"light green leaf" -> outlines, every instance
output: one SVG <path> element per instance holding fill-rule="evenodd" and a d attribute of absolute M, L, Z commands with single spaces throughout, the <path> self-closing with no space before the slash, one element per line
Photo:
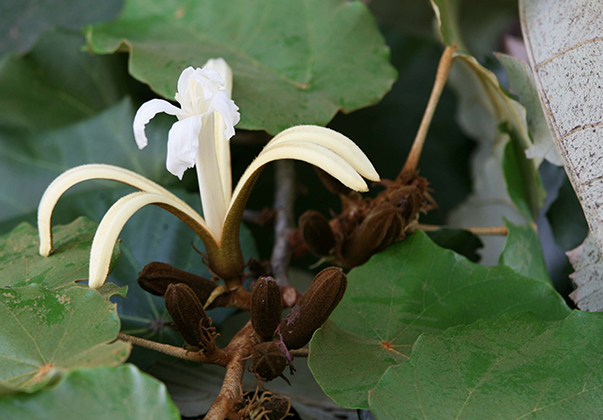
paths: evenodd
<path fill-rule="evenodd" d="M 499 260 L 499 264 L 508 266 L 517 272 L 527 277 L 542 280 L 548 282 L 552 282 L 548 272 L 544 258 L 541 244 L 537 233 L 530 225 L 517 225 L 505 220 L 505 225 L 508 229 L 509 233 L 505 242 L 505 246 Z"/>
<path fill-rule="evenodd" d="M 520 1 L 521 24 L 531 65 L 542 102 L 566 171 L 580 201 L 593 236 L 599 248 L 599 253 L 603 254 L 603 213 L 601 209 L 603 193 L 603 150 L 600 145 L 601 126 L 603 119 L 601 91 L 598 87 L 603 85 L 603 74 L 600 70 L 603 64 L 603 59 L 600 53 L 603 36 L 603 28 L 597 18 L 603 14 L 603 3 L 584 0 L 557 2 L 546 0 Z"/>
<path fill-rule="evenodd" d="M 32 391 L 40 388 L 70 369 L 99 366 L 115 366 L 125 361 L 130 351 L 130 344 L 119 341 L 108 344 L 116 338 L 120 325 L 115 306 L 106 300 L 97 292 L 86 287 L 75 287 L 59 290 L 49 290 L 38 284 L 28 286 L 0 289 L 0 321 L 4 327 L 0 331 L 0 381 L 6 386 L 25 391 Z"/>
<path fill-rule="evenodd" d="M 114 367 L 76 370 L 67 374 L 62 382 L 52 389 L 39 391 L 32 394 L 21 394 L 0 398 L 0 410 L 4 418 L 13 419 L 48 420 L 67 419 L 123 420 L 180 420 L 180 414 L 167 393 L 165 385 L 131 365 Z"/>
<path fill-rule="evenodd" d="M 390 368 L 369 395 L 370 408 L 377 420 L 394 419 L 441 419 L 446 418 L 469 419 L 581 419 L 598 418 L 603 409 L 603 401 L 600 397 L 600 388 L 603 378 L 601 371 L 601 347 L 603 343 L 603 315 L 575 311 L 566 319 L 555 322 L 546 322 L 531 314 L 525 314 L 514 317 L 506 316 L 494 321 L 480 321 L 472 325 L 452 328 L 438 336 L 424 335 L 417 340 L 410 360 L 403 365 Z"/>
<path fill-rule="evenodd" d="M 60 127 L 94 115 L 122 98 L 126 92 L 126 75 L 122 60 L 117 57 L 95 57 L 80 50 L 84 42 L 80 35 L 57 31 L 50 31 L 39 40 L 31 51 L 25 55 L 10 53 L 0 59 L 0 129 L 22 130 L 30 134 L 44 129 Z"/>
<path fill-rule="evenodd" d="M 239 128 L 258 130 L 263 129 L 273 134 L 293 125 L 304 124 L 326 125 L 339 110 L 347 112 L 376 103 L 390 89 L 395 77 L 395 71 L 389 63 L 389 51 L 368 9 L 358 1 L 336 0 L 286 0 L 275 2 L 249 2 L 245 0 L 212 1 L 180 0 L 168 3 L 158 0 L 129 0 L 119 21 L 88 27 L 86 34 L 90 50 L 97 53 L 130 52 L 130 73 L 166 98 L 173 100 L 179 75 L 188 66 L 200 67 L 210 58 L 223 57 L 234 71 L 233 99 L 241 109 Z"/>
<path fill-rule="evenodd" d="M 11 232 L 0 237 L 0 287 L 18 287 L 33 284 L 39 284 L 49 289 L 57 289 L 73 285 L 77 281 L 87 280 L 88 276 L 91 243 L 97 228 L 96 224 L 82 217 L 67 225 L 53 227 L 54 246 L 55 250 L 48 258 L 40 256 L 38 231 L 35 227 L 27 223 L 22 223 Z M 113 255 L 113 265 L 119 256 L 119 247 L 116 246 Z"/>
<path fill-rule="evenodd" d="M 544 158 L 551 163 L 558 166 L 563 164 L 556 149 L 552 134 L 550 130 L 540 102 L 534 78 L 531 70 L 528 64 L 524 61 L 505 54 L 495 53 L 495 55 L 505 68 L 508 74 L 510 87 L 518 97 L 521 104 L 525 107 L 527 115 L 527 123 L 534 144 L 525 150 L 526 156 L 530 159 L 535 159 L 538 166 Z"/>
<path fill-rule="evenodd" d="M 10 50 L 22 53 L 28 51 L 40 36 L 45 32 L 53 28 L 58 27 L 79 31 L 83 25 L 101 21 L 107 21 L 115 18 L 122 4 L 121 0 L 106 0 L 102 1 L 88 0 L 63 0 L 59 2 L 42 2 L 34 0 L 3 0 L 0 10 L 0 55 Z"/>
<path fill-rule="evenodd" d="M 503 314 L 530 310 L 549 320 L 563 319 L 570 311 L 549 283 L 525 277 L 505 266 L 487 267 L 474 264 L 454 253 L 436 246 L 420 231 L 383 252 L 374 256 L 366 264 L 351 271 L 348 277 L 348 289 L 343 299 L 326 324 L 315 333 L 310 345 L 311 351 L 309 363 L 313 373 L 324 391 L 339 405 L 352 408 L 368 408 L 367 395 L 388 367 L 405 362 L 410 356 L 411 349 L 418 336 L 425 332 L 436 333 L 452 326 L 471 323 L 484 318 L 496 318 Z"/>

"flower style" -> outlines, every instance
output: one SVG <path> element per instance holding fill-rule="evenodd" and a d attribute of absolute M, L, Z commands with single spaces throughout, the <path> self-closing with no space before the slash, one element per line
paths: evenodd
<path fill-rule="evenodd" d="M 180 120 L 172 126 L 168 136 L 167 169 L 180 178 L 188 167 L 196 166 L 204 218 L 182 200 L 159 185 L 131 171 L 111 165 L 95 164 L 78 166 L 63 173 L 50 184 L 42 197 L 38 211 L 38 225 L 40 236 L 40 255 L 49 256 L 52 251 L 52 237 L 51 220 L 53 210 L 61 195 L 77 183 L 92 179 L 108 179 L 122 182 L 141 190 L 119 199 L 106 213 L 100 223 L 92 243 L 89 272 L 89 285 L 93 288 L 102 287 L 108 274 L 112 251 L 123 227 L 129 218 L 146 205 L 153 204 L 172 212 L 195 231 L 206 247 L 208 265 L 213 272 L 227 282 L 240 283 L 244 267 L 244 263 L 239 241 L 239 230 L 243 212 L 251 191 L 264 166 L 269 162 L 280 159 L 294 159 L 304 161 L 319 167 L 348 187 L 357 191 L 367 191 L 368 187 L 362 177 L 377 182 L 379 176 L 368 159 L 355 143 L 341 134 L 326 128 L 315 126 L 296 126 L 279 133 L 269 142 L 245 171 L 233 192 L 231 176 L 229 140 L 234 134 L 234 126 L 239 120 L 238 108 L 230 98 L 232 87 L 232 71 L 223 59 L 211 59 L 200 69 L 186 68 L 178 80 L 178 92 L 175 97 L 182 107 L 177 108 L 166 101 L 155 99 L 143 104 L 136 114 L 133 126 L 136 141 L 140 149 L 146 146 L 145 126 L 159 111 L 174 115 Z"/>

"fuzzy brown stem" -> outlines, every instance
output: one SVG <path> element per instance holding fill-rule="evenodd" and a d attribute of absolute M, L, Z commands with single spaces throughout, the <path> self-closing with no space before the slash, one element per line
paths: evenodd
<path fill-rule="evenodd" d="M 499 235 L 506 236 L 509 232 L 507 226 L 493 226 L 491 227 L 458 227 L 458 229 L 466 230 L 476 235 Z M 438 225 L 418 224 L 417 228 L 424 231 L 433 231 L 443 227 Z"/>
<path fill-rule="evenodd" d="M 454 60 L 454 53 L 457 48 L 456 46 L 451 47 L 447 46 L 440 60 L 433 88 L 424 114 L 410 152 L 401 173 L 410 172 L 414 172 L 417 167 L 423 148 L 427 134 L 440 98 L 449 75 L 450 69 Z"/>
<path fill-rule="evenodd" d="M 192 352 L 180 347 L 173 346 L 148 340 L 133 336 L 121 333 L 118 334 L 118 339 L 122 341 L 131 343 L 137 346 L 155 351 L 169 355 L 173 357 L 189 361 L 207 364 L 216 364 L 222 366 L 226 366 L 230 357 L 223 350 L 217 349 L 210 355 L 199 352 Z"/>
<path fill-rule="evenodd" d="M 276 172 L 275 177 L 276 189 L 275 194 L 274 209 L 276 213 L 274 227 L 275 242 L 271 258 L 271 263 L 274 277 L 280 287 L 289 286 L 288 271 L 292 253 L 292 247 L 290 242 L 289 235 L 294 227 L 294 218 L 293 211 L 295 199 L 295 169 L 293 160 L 280 160 L 276 162 Z"/>

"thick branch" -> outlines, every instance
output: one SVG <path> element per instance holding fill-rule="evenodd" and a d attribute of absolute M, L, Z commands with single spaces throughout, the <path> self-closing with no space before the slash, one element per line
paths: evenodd
<path fill-rule="evenodd" d="M 505 226 L 494 226 L 490 227 L 458 227 L 458 229 L 466 230 L 476 235 L 501 235 L 503 236 L 508 235 L 508 228 Z M 443 227 L 438 225 L 418 224 L 417 228 L 424 231 L 433 231 Z"/>
<path fill-rule="evenodd" d="M 450 69 L 454 60 L 454 52 L 457 47 L 453 47 L 447 46 L 440 60 L 433 88 L 422 120 L 406 162 L 400 174 L 407 172 L 415 172 L 420 158 L 427 134 L 440 98 L 449 75 Z"/>
<path fill-rule="evenodd" d="M 276 169 L 275 180 L 276 186 L 274 208 L 276 212 L 275 223 L 275 242 L 272 254 L 271 261 L 274 277 L 278 284 L 282 287 L 289 285 L 288 272 L 289 265 L 292 253 L 292 247 L 290 243 L 289 234 L 294 227 L 295 176 L 294 162 L 291 160 L 280 160 L 276 162 Z"/>

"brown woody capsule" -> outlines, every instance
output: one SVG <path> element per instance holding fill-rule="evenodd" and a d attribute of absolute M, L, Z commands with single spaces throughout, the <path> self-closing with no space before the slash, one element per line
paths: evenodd
<path fill-rule="evenodd" d="M 166 308 L 172 319 L 178 331 L 186 342 L 190 345 L 203 348 L 204 339 L 202 331 L 203 327 L 208 328 L 211 326 L 211 320 L 207 315 L 199 299 L 192 289 L 188 285 L 181 284 L 169 284 L 164 295 Z"/>
<path fill-rule="evenodd" d="M 291 402 L 289 398 L 283 395 L 276 395 L 272 394 L 266 401 L 262 403 L 262 407 L 266 410 L 266 416 L 268 420 L 282 420 L 288 417 L 291 406 Z"/>
<path fill-rule="evenodd" d="M 330 267 L 323 270 L 317 275 L 308 289 L 301 299 L 292 309 L 286 318 L 282 320 L 279 326 L 279 332 L 286 347 L 291 350 L 298 349 L 308 343 L 314 333 L 328 318 L 344 295 L 347 285 L 347 279 L 341 268 L 336 267 Z"/>
<path fill-rule="evenodd" d="M 191 288 L 203 304 L 205 303 L 212 292 L 217 286 L 216 282 L 176 268 L 166 263 L 156 262 L 151 262 L 145 266 L 139 274 L 138 283 L 142 289 L 152 294 L 159 296 L 163 296 L 170 284 L 185 284 Z"/>
<path fill-rule="evenodd" d="M 275 331 L 281 320 L 281 312 L 282 312 L 280 287 L 272 277 L 262 277 L 256 281 L 253 289 L 251 299 L 251 320 L 253 328 L 257 335 L 264 341 L 271 341 Z"/>
<path fill-rule="evenodd" d="M 385 249 L 392 243 L 400 237 L 403 227 L 403 222 L 397 210 L 391 203 L 384 202 L 373 208 L 369 214 L 350 236 L 342 246 L 339 257 L 346 266 L 353 267 L 360 265 L 367 261 L 372 255 Z"/>
<path fill-rule="evenodd" d="M 335 246 L 336 242 L 335 238 L 328 221 L 326 217 L 317 211 L 312 210 L 308 210 L 299 218 L 299 229 L 302 237 L 310 250 L 315 254 L 321 256 L 326 256 L 330 254 L 331 249 Z"/>
<path fill-rule="evenodd" d="M 287 358 L 278 346 L 276 342 L 272 341 L 260 343 L 254 346 L 252 358 L 253 369 L 258 377 L 265 381 L 270 381 L 280 376 L 283 372 L 287 365 Z"/>

